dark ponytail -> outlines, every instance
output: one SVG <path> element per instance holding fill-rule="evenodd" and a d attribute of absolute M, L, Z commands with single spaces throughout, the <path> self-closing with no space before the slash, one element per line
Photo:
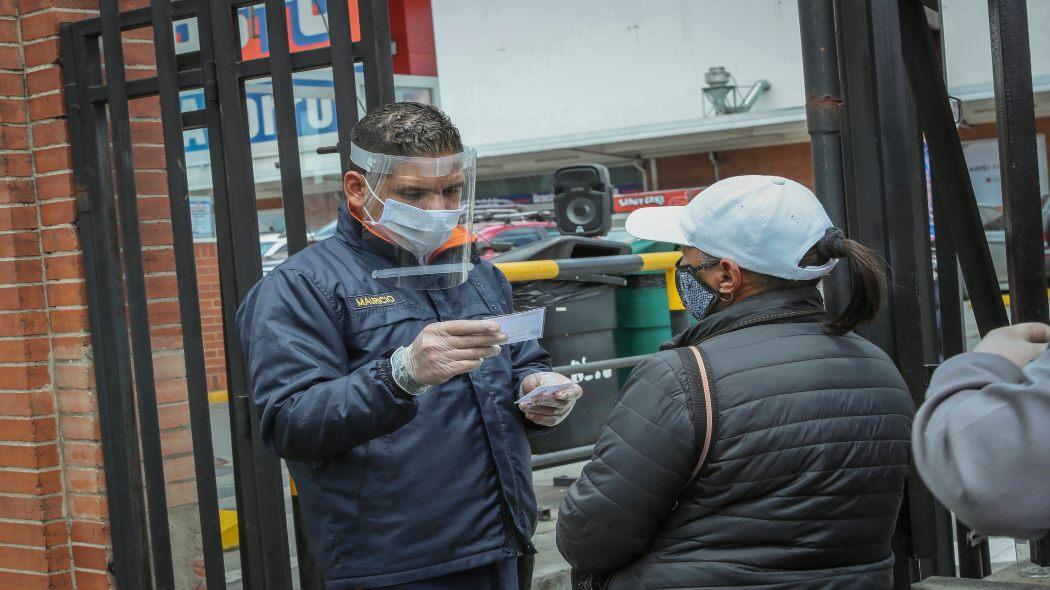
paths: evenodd
<path fill-rule="evenodd" d="M 844 310 L 836 317 L 825 323 L 825 328 L 832 334 L 843 335 L 860 326 L 871 322 L 878 313 L 884 296 L 885 286 L 885 266 L 875 252 L 857 242 L 846 238 L 842 231 L 836 228 L 831 228 L 826 231 L 825 235 L 805 256 L 800 266 L 813 266 L 822 265 L 832 259 L 845 259 L 848 263 L 850 286 L 850 299 Z"/>

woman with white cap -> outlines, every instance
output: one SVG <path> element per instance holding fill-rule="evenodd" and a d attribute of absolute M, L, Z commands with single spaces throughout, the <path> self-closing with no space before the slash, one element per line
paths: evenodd
<path fill-rule="evenodd" d="M 913 404 L 901 375 L 883 351 L 851 331 L 877 314 L 883 293 L 883 271 L 874 254 L 836 229 L 811 191 L 798 183 L 778 177 L 742 176 L 715 183 L 684 207 L 659 207 L 637 210 L 627 219 L 626 231 L 639 238 L 681 244 L 683 255 L 676 268 L 677 288 L 685 306 L 699 322 L 636 368 L 621 395 L 583 473 L 564 498 L 557 526 L 558 548 L 584 581 L 578 585 L 615 590 L 658 588 L 891 588 L 894 562 L 891 543 L 908 468 Z M 852 294 L 843 311 L 832 318 L 825 309 L 817 284 L 842 260 L 848 265 Z"/>

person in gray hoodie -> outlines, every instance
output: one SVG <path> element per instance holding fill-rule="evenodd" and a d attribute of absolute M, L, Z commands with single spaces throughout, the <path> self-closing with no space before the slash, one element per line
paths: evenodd
<path fill-rule="evenodd" d="M 1029 322 L 990 331 L 974 351 L 948 359 L 934 374 L 925 401 L 916 414 L 913 431 L 913 447 L 917 469 L 932 493 L 964 522 L 979 533 L 1029 539 L 1040 538 L 1050 527 L 1050 504 L 1045 493 L 1050 486 L 1050 352 L 1046 351 L 1050 335 L 1050 325 Z"/>

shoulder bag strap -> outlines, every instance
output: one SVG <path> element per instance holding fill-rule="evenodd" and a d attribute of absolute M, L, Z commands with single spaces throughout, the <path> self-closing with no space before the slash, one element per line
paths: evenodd
<path fill-rule="evenodd" d="M 695 345 L 676 349 L 681 358 L 686 370 L 689 387 L 687 391 L 688 405 L 695 436 L 695 445 L 699 452 L 697 463 L 683 489 L 687 488 L 694 480 L 706 463 L 712 444 L 715 428 L 715 384 L 702 350 Z"/>

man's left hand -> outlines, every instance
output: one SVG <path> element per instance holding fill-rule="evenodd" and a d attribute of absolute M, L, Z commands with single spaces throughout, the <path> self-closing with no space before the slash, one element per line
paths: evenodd
<path fill-rule="evenodd" d="M 550 427 L 556 426 L 569 415 L 576 401 L 582 394 L 582 388 L 572 380 L 558 373 L 550 372 L 543 372 L 530 375 L 522 382 L 521 391 L 522 397 L 536 388 L 542 386 L 566 384 L 571 386 L 563 390 L 558 391 L 552 396 L 545 396 L 519 404 L 519 409 L 525 413 L 527 419 L 537 424 Z"/>

